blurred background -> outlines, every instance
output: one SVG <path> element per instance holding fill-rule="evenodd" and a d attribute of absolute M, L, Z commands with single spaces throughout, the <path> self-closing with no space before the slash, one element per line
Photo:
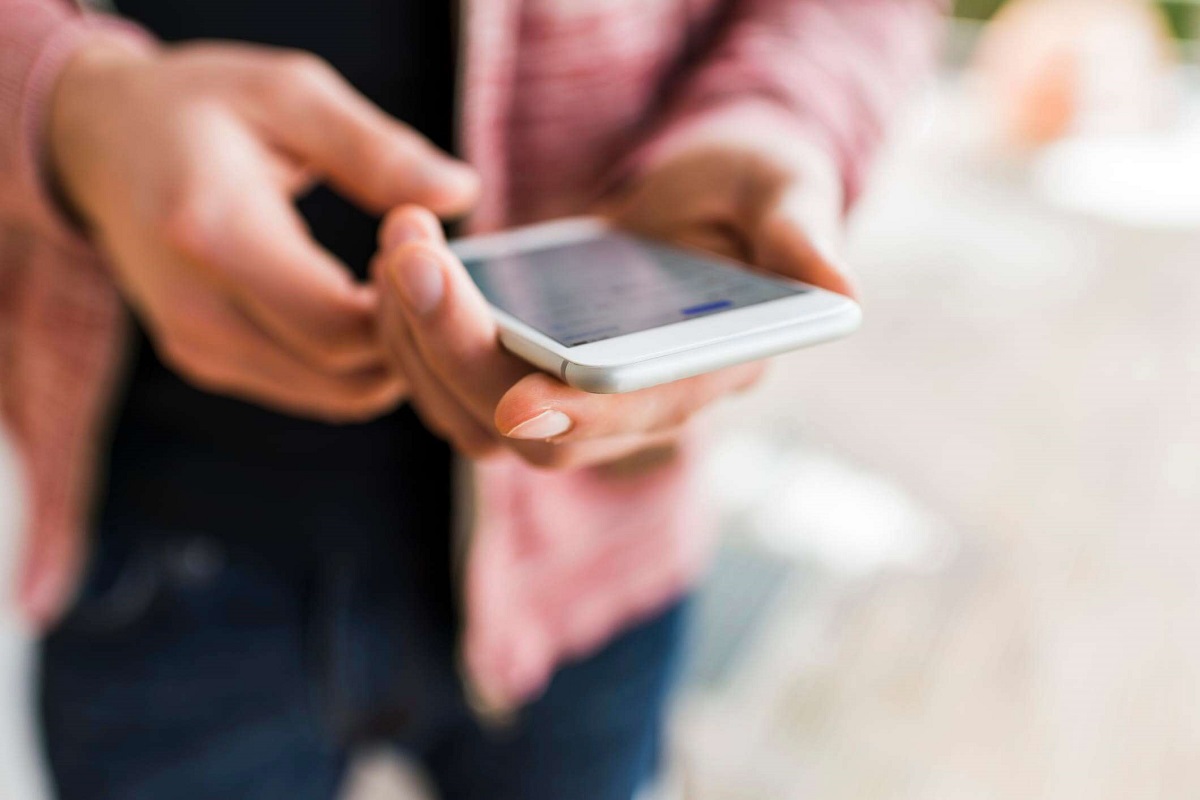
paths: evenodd
<path fill-rule="evenodd" d="M 671 785 L 700 800 L 888 798 L 1185 798 L 1200 784 L 1200 306 L 1200 0 L 1157 4 L 1127 0 L 960 0 L 939 75 L 905 116 L 852 223 L 848 258 L 866 286 L 867 325 L 851 340 L 780 359 L 762 392 L 715 413 L 716 441 L 707 470 L 727 534 L 721 558 L 698 603 L 691 661 L 672 725 Z M 0 798 L 38 798 L 41 784 L 29 723 L 29 648 L 10 612 L 0 612 Z M 390 753 L 365 755 L 344 795 L 350 800 L 423 798 L 420 780 Z M 19 510 L 11 457 L 0 444 L 0 569 L 8 582 Z"/>

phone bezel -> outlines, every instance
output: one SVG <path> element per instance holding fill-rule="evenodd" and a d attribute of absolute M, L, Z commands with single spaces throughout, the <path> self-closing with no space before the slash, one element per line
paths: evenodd
<path fill-rule="evenodd" d="M 805 293 L 697 318 L 575 346 L 567 346 L 498 308 L 489 304 L 502 329 L 553 355 L 557 359 L 590 368 L 616 368 L 727 342 L 739 338 L 754 338 L 779 329 L 813 324 L 824 318 L 858 313 L 858 306 L 849 298 L 795 281 L 790 284 L 808 289 Z M 498 257 L 595 239 L 615 230 L 606 220 L 594 217 L 575 217 L 461 239 L 451 243 L 451 249 L 463 260 Z M 745 265 L 707 252 L 697 253 L 697 258 L 727 263 L 736 268 L 746 269 Z M 558 362 L 552 367 L 541 363 L 544 368 L 558 369 Z"/>

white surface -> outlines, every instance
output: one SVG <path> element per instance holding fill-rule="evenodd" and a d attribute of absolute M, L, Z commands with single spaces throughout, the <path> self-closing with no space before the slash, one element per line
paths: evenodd
<path fill-rule="evenodd" d="M 20 513 L 15 468 L 11 454 L 0 433 L 0 722 L 0 798 L 16 800 L 36 800 L 44 796 L 35 743 L 32 734 L 31 704 L 32 700 L 32 648 L 12 610 L 13 580 L 18 545 L 16 533 Z"/>
<path fill-rule="evenodd" d="M 783 559 L 796 562 L 813 562 L 842 579 L 870 577 L 885 569 L 926 570 L 944 568 L 954 553 L 955 542 L 947 522 L 936 517 L 893 481 L 828 454 L 812 452 L 795 444 L 784 447 L 770 437 L 729 435 L 709 452 L 707 481 L 725 518 L 736 518 L 739 535 L 749 537 L 756 546 Z"/>
<path fill-rule="evenodd" d="M 1047 204 L 1021 171 L 960 148 L 959 97 L 951 90 L 940 96 L 927 139 L 902 138 L 858 214 L 851 256 L 867 289 L 864 330 L 846 341 L 779 359 L 763 392 L 724 408 L 721 427 L 737 436 L 794 450 L 796 494 L 816 463 L 825 463 L 823 491 L 811 499 L 826 534 L 813 533 L 814 509 L 803 510 L 791 544 L 832 574 L 823 592 L 798 591 L 781 603 L 728 691 L 690 699 L 678 719 L 676 748 L 692 767 L 696 800 L 884 799 L 889 800 L 1174 800 L 1195 796 L 1200 780 L 1200 579 L 1200 270 L 1200 228 L 1147 228 L 1109 222 Z M 939 570 L 904 563 L 917 539 L 857 531 L 840 553 L 833 532 L 862 525 L 879 479 L 954 536 L 957 546 Z M 781 477 L 762 480 L 760 503 L 777 503 Z M 841 560 L 873 571 L 835 569 Z"/>
<path fill-rule="evenodd" d="M 1099 219 L 1136 227 L 1189 229 L 1200 226 L 1200 124 L 1200 120 L 1193 128 L 1172 133 L 1114 138 L 1069 140 L 1048 149 L 1035 164 L 1035 181 L 1039 191 L 1048 201 L 1064 209 L 1091 215 Z"/>

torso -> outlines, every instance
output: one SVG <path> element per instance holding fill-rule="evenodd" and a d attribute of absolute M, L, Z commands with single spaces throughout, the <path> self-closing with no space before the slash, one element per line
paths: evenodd
<path fill-rule="evenodd" d="M 407 408 L 367 424 L 334 426 L 277 414 L 246 403 L 200 391 L 183 381 L 163 365 L 140 330 L 124 395 L 120 403 L 111 442 L 107 491 L 100 500 L 101 527 L 134 519 L 149 528 L 227 528 L 235 521 L 293 531 L 313 529 L 313 536 L 334 517 L 339 503 L 378 504 L 378 514 L 356 514 L 363 519 L 404 519 L 412 529 L 395 535 L 443 542 L 448 538 L 450 451 L 426 431 Z M 449 150 L 452 146 L 454 74 L 454 35 L 450 3 L 424 0 L 305 0 L 282 5 L 270 0 L 120 0 L 118 9 L 168 42 L 201 38 L 234 39 L 307 50 L 324 57 L 375 103 Z M 377 221 L 325 189 L 318 189 L 299 204 L 315 238 L 361 277 L 374 249 Z"/>

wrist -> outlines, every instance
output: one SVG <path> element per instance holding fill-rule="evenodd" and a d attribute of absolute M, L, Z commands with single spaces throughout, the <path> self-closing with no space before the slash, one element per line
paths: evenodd
<path fill-rule="evenodd" d="M 131 68 L 147 61 L 150 56 L 121 39 L 107 36 L 83 46 L 68 60 L 57 79 L 51 97 L 46 130 L 45 163 L 47 183 L 62 212 L 81 227 L 87 227 L 91 221 L 86 205 L 87 185 L 94 177 L 91 167 L 99 130 L 104 123 L 104 117 L 121 113 L 111 105 L 112 89 L 125 78 Z"/>

